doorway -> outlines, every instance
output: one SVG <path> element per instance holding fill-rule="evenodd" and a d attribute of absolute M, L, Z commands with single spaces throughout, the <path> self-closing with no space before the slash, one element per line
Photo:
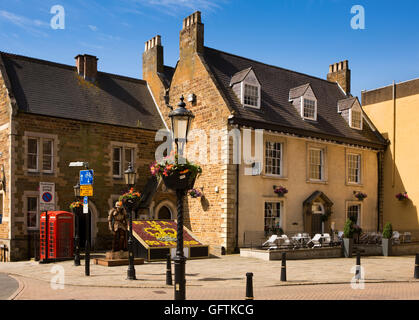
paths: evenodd
<path fill-rule="evenodd" d="M 324 207 L 321 203 L 317 202 L 318 203 L 313 203 L 312 208 L 312 220 L 311 231 L 313 234 L 324 233 L 324 223 L 322 217 L 324 213 Z"/>
<path fill-rule="evenodd" d="M 172 213 L 170 209 L 166 206 L 162 206 L 159 211 L 158 214 L 158 219 L 164 219 L 168 220 L 172 219 Z"/>

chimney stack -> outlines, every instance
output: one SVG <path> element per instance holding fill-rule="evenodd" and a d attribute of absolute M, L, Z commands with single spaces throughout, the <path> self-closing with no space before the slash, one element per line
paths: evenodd
<path fill-rule="evenodd" d="M 345 60 L 340 62 L 332 64 L 329 67 L 329 72 L 327 76 L 327 80 L 333 82 L 337 82 L 342 88 L 345 92 L 347 94 L 349 94 L 351 89 L 351 70 L 349 69 L 348 60 Z"/>
<path fill-rule="evenodd" d="M 151 72 L 152 73 L 164 73 L 163 47 L 161 44 L 161 37 L 162 36 L 158 35 L 145 42 L 145 47 L 143 55 L 143 79 L 148 79 L 147 73 Z"/>
<path fill-rule="evenodd" d="M 97 73 L 97 64 L 98 58 L 94 56 L 85 54 L 80 56 L 80 54 L 75 57 L 76 61 L 76 66 L 78 74 L 86 80 L 92 82 L 96 81 Z"/>
<path fill-rule="evenodd" d="M 180 60 L 190 57 L 193 53 L 203 53 L 204 43 L 204 26 L 201 22 L 201 11 L 197 11 L 191 15 L 187 17 L 183 20 L 183 27 L 180 33 Z"/>

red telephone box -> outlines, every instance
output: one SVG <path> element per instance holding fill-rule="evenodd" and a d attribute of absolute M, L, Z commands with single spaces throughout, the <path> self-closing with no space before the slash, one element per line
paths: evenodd
<path fill-rule="evenodd" d="M 41 213 L 40 220 L 40 259 L 42 260 L 47 258 L 50 259 L 71 258 L 73 255 L 73 214 L 65 211 L 49 211 L 48 214 L 48 257 L 46 257 L 46 240 L 45 242 L 46 234 L 45 230 L 46 220 L 46 216 L 45 212 Z"/>

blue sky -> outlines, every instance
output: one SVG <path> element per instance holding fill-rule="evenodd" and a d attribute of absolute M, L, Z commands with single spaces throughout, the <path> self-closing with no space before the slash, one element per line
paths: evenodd
<path fill-rule="evenodd" d="M 362 89 L 370 89 L 419 77 L 419 0 L 392 1 L 384 0 L 278 0 L 274 1 L 224 0 L 75 0 L 68 1 L 48 0 L 0 0 L 0 50 L 73 65 L 75 56 L 80 53 L 94 54 L 99 58 L 99 70 L 139 78 L 141 77 L 141 55 L 144 49 L 144 42 L 157 34 L 161 34 L 164 47 L 165 64 L 174 66 L 178 58 L 178 40 L 183 18 L 197 10 L 201 10 L 205 31 L 205 45 L 267 63 L 320 77 L 326 79 L 329 64 L 348 59 L 352 74 L 352 93 L 359 96 Z M 50 11 L 53 5 L 62 5 L 65 10 L 65 30 L 53 30 L 49 24 L 53 15 Z M 353 5 L 362 5 L 365 9 L 365 30 L 352 30 L 350 23 L 352 18 L 351 9 Z"/>

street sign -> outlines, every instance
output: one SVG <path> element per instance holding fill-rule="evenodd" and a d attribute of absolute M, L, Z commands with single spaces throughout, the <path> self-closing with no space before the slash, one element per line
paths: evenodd
<path fill-rule="evenodd" d="M 83 200 L 83 213 L 86 214 L 88 213 L 88 198 L 86 195 Z"/>
<path fill-rule="evenodd" d="M 40 182 L 39 190 L 39 194 L 40 198 L 39 197 L 40 210 L 41 212 L 46 211 L 54 211 L 55 209 L 55 183 L 44 182 Z"/>
<path fill-rule="evenodd" d="M 93 186 L 91 185 L 80 185 L 80 196 L 89 197 L 93 196 Z"/>
<path fill-rule="evenodd" d="M 93 170 L 81 170 L 80 173 L 80 184 L 81 186 L 86 185 L 92 185 L 93 183 L 93 178 L 94 174 Z"/>

